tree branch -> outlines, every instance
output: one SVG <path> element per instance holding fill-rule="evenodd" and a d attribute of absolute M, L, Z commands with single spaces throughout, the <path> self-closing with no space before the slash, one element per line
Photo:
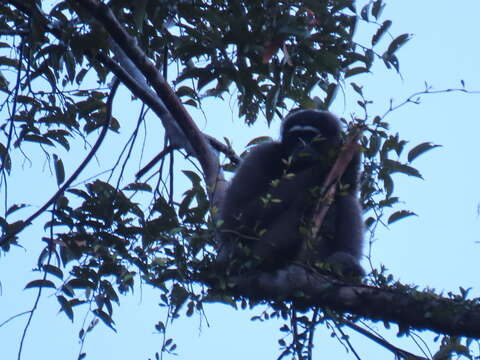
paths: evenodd
<path fill-rule="evenodd" d="M 323 186 L 325 193 L 317 204 L 316 208 L 314 212 L 312 234 L 318 234 L 324 219 L 328 211 L 329 207 L 335 196 L 338 181 L 340 180 L 348 165 L 360 148 L 359 141 L 363 132 L 360 126 L 353 129 L 353 130 L 339 155 L 324 181 Z"/>
<path fill-rule="evenodd" d="M 103 25 L 104 29 L 121 48 L 133 62 L 146 78 L 163 102 L 189 140 L 202 167 L 207 185 L 207 190 L 213 205 L 218 206 L 221 196 L 223 193 L 225 185 L 223 181 L 218 184 L 218 179 L 220 172 L 218 160 L 214 153 L 209 146 L 205 138 L 189 114 L 172 89 L 135 41 L 124 29 L 108 6 L 96 0 L 77 0 L 76 3 L 80 3 L 99 23 Z M 220 184 L 220 189 L 217 189 Z"/>
<path fill-rule="evenodd" d="M 293 264 L 285 268 L 272 273 L 254 273 L 232 278 L 232 287 L 228 289 L 234 294 L 258 300 L 277 300 L 281 299 L 298 303 L 303 307 L 311 307 L 316 306 L 354 314 L 373 320 L 397 323 L 403 332 L 410 328 L 422 330 L 430 330 L 455 336 L 465 336 L 475 338 L 480 338 L 480 302 L 471 300 L 459 300 L 442 297 L 434 293 L 422 292 L 404 286 L 392 287 L 385 289 L 364 285 L 349 284 L 327 276 L 312 272 L 301 265 Z"/>
<path fill-rule="evenodd" d="M 39 216 L 44 212 L 58 199 L 80 174 L 85 168 L 96 153 L 100 147 L 104 140 L 111 122 L 113 99 L 120 82 L 116 79 L 113 85 L 106 104 L 107 108 L 106 118 L 99 136 L 92 148 L 83 161 L 69 178 L 45 204 L 28 218 L 15 226 L 15 228 L 11 231 L 7 231 L 0 239 L 0 246 L 4 246 L 4 243 L 7 243 L 11 241 L 13 237 L 22 231 L 27 227 Z"/>

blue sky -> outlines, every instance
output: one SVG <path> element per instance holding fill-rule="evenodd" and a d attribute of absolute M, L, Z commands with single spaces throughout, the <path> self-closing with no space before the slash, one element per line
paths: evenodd
<path fill-rule="evenodd" d="M 406 105 L 388 117 L 392 130 L 400 132 L 402 137 L 410 141 L 411 146 L 427 141 L 442 145 L 416 160 L 413 165 L 421 171 L 424 180 L 396 176 L 396 193 L 404 202 L 403 207 L 419 214 L 377 231 L 372 251 L 374 264 L 384 264 L 400 281 L 446 292 L 471 287 L 473 296 L 480 296 L 480 285 L 478 277 L 480 249 L 480 223 L 478 209 L 480 203 L 478 147 L 480 130 L 479 113 L 480 95 L 448 94 L 423 96 L 421 105 Z M 374 101 L 369 112 L 383 114 L 392 100 L 397 104 L 413 93 L 423 89 L 425 81 L 437 90 L 460 87 L 460 80 L 464 80 L 468 89 L 480 91 L 479 52 L 479 26 L 480 2 L 472 0 L 454 2 L 443 0 L 389 0 L 383 18 L 393 19 L 392 34 L 397 35 L 407 32 L 413 34 L 413 39 L 399 51 L 402 78 L 392 71 L 387 72 L 380 63 L 373 69 L 373 73 L 353 80 L 363 85 L 366 97 Z M 278 354 L 279 322 L 249 322 L 250 316 L 262 310 L 256 308 L 252 312 L 236 311 L 224 305 L 206 306 L 207 321 L 198 316 L 174 322 L 169 333 L 178 345 L 179 359 L 192 360 L 202 358 L 219 359 L 227 357 L 231 359 L 274 359 Z M 160 349 L 162 337 L 154 333 L 153 325 L 159 320 L 165 320 L 165 313 L 158 305 L 158 293 L 144 287 L 136 289 L 135 296 L 123 297 L 115 316 L 118 332 L 114 333 L 100 323 L 86 342 L 87 358 L 146 359 Z M 81 327 L 82 312 L 76 313 L 77 320 L 73 326 L 63 314 L 57 314 L 58 306 L 55 297 L 47 291 L 42 300 L 25 344 L 23 359 L 75 359 L 79 349 L 77 334 Z M 27 251 L 16 249 L 0 259 L 1 294 L 0 299 L 0 322 L 12 315 L 29 309 L 33 303 L 35 292 L 31 290 L 22 291 L 25 284 L 39 276 L 31 273 L 37 252 L 28 246 Z M 232 115 L 227 101 L 222 104 L 206 104 L 206 115 L 215 114 L 207 120 L 198 112 L 193 113 L 201 128 L 213 135 L 229 137 L 239 153 L 251 138 L 262 135 L 276 136 L 278 126 L 269 129 L 261 123 L 247 129 Z M 40 205 L 55 188 L 46 170 L 44 178 L 38 176 L 39 164 L 30 169 L 28 163 L 10 184 L 11 200 Z M 16 359 L 18 344 L 26 319 L 22 316 L 0 329 L 1 359 Z M 317 334 L 316 351 L 325 357 L 349 358 L 344 348 L 331 338 L 328 331 L 322 329 Z M 352 341 L 360 355 L 366 358 L 394 358 L 365 339 L 353 335 Z M 360 111 L 348 93 L 345 99 L 340 93 L 332 110 L 340 116 L 348 118 L 350 113 Z M 411 340 L 398 339 L 393 331 L 385 335 L 396 344 L 419 354 Z M 23 233 L 25 243 L 37 243 L 42 230 L 37 226 Z M 104 162 L 88 169 L 93 174 L 106 167 Z M 130 109 L 122 109 L 120 104 L 116 116 Z M 42 193 L 36 190 L 43 180 Z M 159 150 L 152 146 L 151 154 Z M 383 329 L 381 323 L 374 328 Z M 421 333 L 429 340 L 428 333 Z"/>

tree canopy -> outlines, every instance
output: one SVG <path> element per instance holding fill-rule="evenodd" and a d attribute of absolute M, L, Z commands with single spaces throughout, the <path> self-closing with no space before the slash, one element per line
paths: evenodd
<path fill-rule="evenodd" d="M 243 308 L 263 303 L 270 307 L 260 318 L 283 317 L 290 340 L 280 340 L 280 358 L 311 359 L 315 327 L 330 323 L 339 329 L 348 326 L 393 352 L 395 358 L 421 358 L 389 343 L 359 323 L 363 319 L 399 324 L 399 335 L 409 336 L 413 329 L 429 329 L 444 336 L 435 358 L 446 359 L 452 352 L 468 355 L 468 347 L 461 345 L 459 337 L 476 338 L 480 337 L 479 299 L 467 299 L 468 291 L 445 296 L 398 282 L 384 269 L 369 268 L 369 274 L 360 284 L 311 273 L 294 264 L 275 273 L 249 275 L 230 280 L 213 271 L 219 243 L 216 235 L 218 207 L 226 188 L 225 172 L 231 172 L 241 160 L 223 134 L 205 134 L 191 114 L 191 109 L 204 109 L 205 104 L 231 100 L 234 115 L 249 125 L 265 119 L 268 124 L 279 120 L 294 107 L 328 110 L 338 94 L 351 87 L 363 112 L 342 120 L 348 132 L 361 128 L 357 137 L 363 156 L 361 199 L 369 235 L 380 224 L 394 222 L 415 214 L 402 207 L 391 175 L 395 173 L 421 178 L 420 172 L 412 164 L 416 158 L 437 146 L 431 143 L 410 144 L 398 134 L 390 132 L 386 117 L 398 107 L 392 106 L 386 114 L 372 115 L 358 75 L 371 72 L 374 63 L 384 64 L 387 70 L 400 73 L 399 50 L 410 38 L 409 34 L 390 34 L 391 20 L 382 18 L 383 0 L 375 0 L 360 4 L 352 0 L 299 1 L 245 0 L 110 1 L 88 0 L 45 1 L 8 0 L 0 4 L 0 109 L 2 118 L 0 138 L 0 184 L 5 206 L 0 222 L 0 246 L 5 257 L 14 246 L 29 248 L 29 242 L 44 242 L 38 257 L 38 278 L 24 285 L 39 292 L 55 294 L 59 308 L 72 322 L 79 307 L 88 307 L 96 319 L 82 329 L 81 342 L 99 320 L 115 330 L 114 304 L 142 281 L 154 287 L 172 318 L 200 312 L 207 302 L 219 302 Z M 58 190 L 45 195 L 45 202 L 34 211 L 26 198 L 8 196 L 15 184 L 8 180 L 28 163 L 45 163 Z M 116 160 L 114 166 L 78 183 L 91 161 L 107 155 Z M 22 236 L 25 229 L 35 223 L 42 223 L 45 232 L 34 239 Z M 174 352 L 174 341 L 164 342 L 161 352 Z M 132 105 L 115 103 L 121 90 Z M 157 155 L 149 162 L 142 156 L 147 147 Z M 369 33 L 365 44 L 357 39 L 357 32 Z M 154 327 L 164 333 L 166 324 L 159 320 Z M 185 157 L 191 165 L 184 165 L 178 170 L 178 161 Z M 225 121 L 207 111 L 204 118 Z M 408 153 L 406 162 L 397 160 L 402 151 Z M 179 179 L 188 180 L 189 187 L 178 186 Z M 252 140 L 251 145 L 266 140 L 260 137 Z M 404 102 L 415 102 L 419 92 Z M 27 315 L 33 316 L 36 306 Z"/>

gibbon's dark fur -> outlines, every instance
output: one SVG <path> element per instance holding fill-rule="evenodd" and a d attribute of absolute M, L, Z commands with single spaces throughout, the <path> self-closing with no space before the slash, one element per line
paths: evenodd
<path fill-rule="evenodd" d="M 326 263 L 337 272 L 350 276 L 360 276 L 364 273 L 359 263 L 363 242 L 363 225 L 357 192 L 360 155 L 355 156 L 345 171 L 333 202 L 330 206 L 318 236 L 313 239 L 309 232 L 312 213 L 321 192 L 321 187 L 338 154 L 342 144 L 340 121 L 332 113 L 312 110 L 301 110 L 292 113 L 283 120 L 280 141 L 272 141 L 258 145 L 245 157 L 232 179 L 220 211 L 222 244 L 217 261 L 229 274 L 255 270 L 269 271 L 281 268 L 295 260 L 319 269 Z"/>

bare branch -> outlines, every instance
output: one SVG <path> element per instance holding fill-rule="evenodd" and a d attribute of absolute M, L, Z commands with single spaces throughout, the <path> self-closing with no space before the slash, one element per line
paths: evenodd
<path fill-rule="evenodd" d="M 363 328 L 351 321 L 345 320 L 347 319 L 342 319 L 341 322 L 361 334 L 390 351 L 398 357 L 405 358 L 411 360 L 426 360 L 426 358 L 418 356 L 403 349 L 397 347 L 393 345 L 383 338 Z"/>

